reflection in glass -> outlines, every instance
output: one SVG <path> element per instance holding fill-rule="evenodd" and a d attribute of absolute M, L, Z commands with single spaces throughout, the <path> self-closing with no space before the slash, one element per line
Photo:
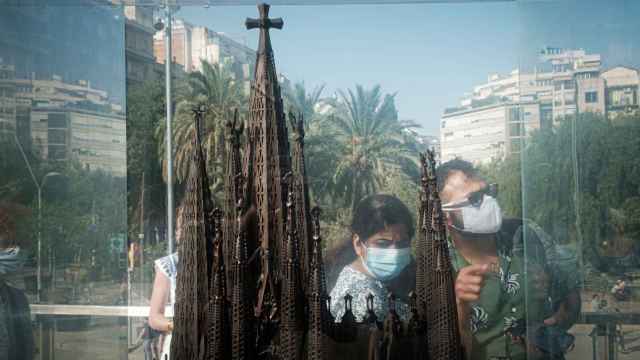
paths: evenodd
<path fill-rule="evenodd" d="M 36 346 L 42 358 L 88 358 L 93 351 L 84 346 L 98 335 L 116 352 L 127 344 L 120 342 L 116 323 L 95 309 L 94 305 L 113 305 L 121 295 L 119 289 L 125 273 L 124 258 L 126 243 L 126 162 L 124 40 L 124 18 L 122 9 L 104 6 L 77 6 L 3 6 L 0 15 L 0 144 L 2 151 L 0 166 L 0 202 L 27 208 L 26 214 L 18 217 L 16 211 L 9 212 L 16 229 L 12 238 L 20 241 L 20 252 L 25 258 L 23 270 L 3 279 L 25 294 L 34 317 Z"/>

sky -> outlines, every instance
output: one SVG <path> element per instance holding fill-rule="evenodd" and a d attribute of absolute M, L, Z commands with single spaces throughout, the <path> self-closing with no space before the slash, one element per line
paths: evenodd
<path fill-rule="evenodd" d="M 640 48 L 634 43 L 640 33 L 636 20 L 640 14 L 640 4 L 631 0 L 580 0 L 580 6 L 573 0 L 531 0 L 515 2 L 436 4 L 351 5 L 296 6 L 272 6 L 270 16 L 284 18 L 284 29 L 271 31 L 277 70 L 295 82 L 304 81 L 308 89 L 325 84 L 324 96 L 330 96 L 338 89 L 354 88 L 357 83 L 369 87 L 379 83 L 385 93 L 395 93 L 400 119 L 413 120 L 422 125 L 422 133 L 437 135 L 441 114 L 446 107 L 456 106 L 463 95 L 485 81 L 490 73 L 507 73 L 515 68 L 532 69 L 536 64 L 538 51 L 545 46 L 583 48 L 589 53 L 602 53 L 605 68 L 616 65 L 637 66 Z M 225 6 L 219 7 L 183 6 L 176 15 L 195 25 L 204 25 L 215 31 L 223 32 L 252 48 L 256 48 L 258 32 L 244 30 L 245 17 L 258 17 L 255 6 Z"/>

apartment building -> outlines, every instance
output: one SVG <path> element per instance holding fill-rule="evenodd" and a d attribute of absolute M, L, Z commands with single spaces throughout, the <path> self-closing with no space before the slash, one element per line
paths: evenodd
<path fill-rule="evenodd" d="M 0 59 L 0 135 L 7 135 L 12 136 L 16 130 L 16 102 L 15 67 L 11 65 L 4 65 Z"/>
<path fill-rule="evenodd" d="M 206 27 L 193 25 L 180 19 L 175 19 L 172 28 L 172 54 L 174 62 L 183 66 L 186 72 L 198 71 L 202 70 L 202 61 L 229 66 L 237 79 L 243 79 L 248 87 L 256 55 L 255 51 L 224 34 L 216 32 Z M 159 31 L 154 36 L 154 52 L 157 63 L 165 63 L 165 45 L 166 31 Z"/>
<path fill-rule="evenodd" d="M 125 56 L 126 64 L 127 84 L 131 84 L 140 83 L 154 76 L 155 57 L 154 56 L 154 42 L 153 38 L 155 31 L 153 24 L 153 7 L 124 5 L 125 25 Z"/>
<path fill-rule="evenodd" d="M 603 97 L 606 103 L 606 111 L 609 118 L 613 120 L 620 114 L 630 113 L 638 110 L 639 106 L 638 94 L 638 90 L 640 82 L 640 77 L 637 69 L 622 66 L 618 66 L 601 73 L 601 78 L 605 81 L 606 93 Z"/>
<path fill-rule="evenodd" d="M 490 74 L 486 83 L 474 87 L 473 91 L 462 98 L 459 106 L 445 109 L 441 119 L 441 150 L 443 162 L 458 157 L 477 163 L 484 163 L 501 159 L 510 154 L 518 153 L 525 139 L 536 129 L 555 126 L 566 117 L 581 112 L 600 113 L 612 119 L 623 113 L 637 111 L 639 104 L 638 97 L 639 75 L 636 69 L 620 66 L 605 71 L 601 70 L 601 56 L 597 54 L 588 54 L 583 50 L 564 49 L 547 47 L 540 52 L 540 66 L 532 72 L 522 72 L 517 69 L 505 75 Z"/>
<path fill-rule="evenodd" d="M 123 114 L 108 114 L 74 108 L 42 107 L 33 107 L 30 114 L 32 143 L 36 154 L 40 155 L 43 160 L 52 161 L 78 161 L 87 168 L 93 170 L 102 170 L 115 176 L 126 176 L 126 122 Z"/>

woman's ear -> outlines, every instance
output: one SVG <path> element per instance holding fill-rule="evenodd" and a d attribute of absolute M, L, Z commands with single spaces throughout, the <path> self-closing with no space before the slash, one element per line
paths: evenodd
<path fill-rule="evenodd" d="M 365 255 L 364 247 L 358 235 L 354 234 L 352 237 L 352 241 L 355 253 L 360 257 L 363 258 Z"/>

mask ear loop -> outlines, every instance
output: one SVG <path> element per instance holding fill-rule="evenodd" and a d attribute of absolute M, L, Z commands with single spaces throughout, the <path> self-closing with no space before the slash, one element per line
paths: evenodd
<path fill-rule="evenodd" d="M 364 268 L 371 277 L 375 278 L 374 274 L 373 273 L 367 265 L 365 258 L 362 256 L 358 255 L 362 264 Z M 365 256 L 366 255 L 368 255 L 368 248 L 363 241 L 358 238 L 358 240 L 364 249 Z"/>
<path fill-rule="evenodd" d="M 355 237 L 357 243 L 359 243 L 365 250 L 365 254 L 367 250 L 367 248 L 364 242 L 357 234 L 353 234 L 353 237 Z M 356 252 L 357 257 L 361 259 L 364 264 L 364 258 L 358 254 Z"/>

